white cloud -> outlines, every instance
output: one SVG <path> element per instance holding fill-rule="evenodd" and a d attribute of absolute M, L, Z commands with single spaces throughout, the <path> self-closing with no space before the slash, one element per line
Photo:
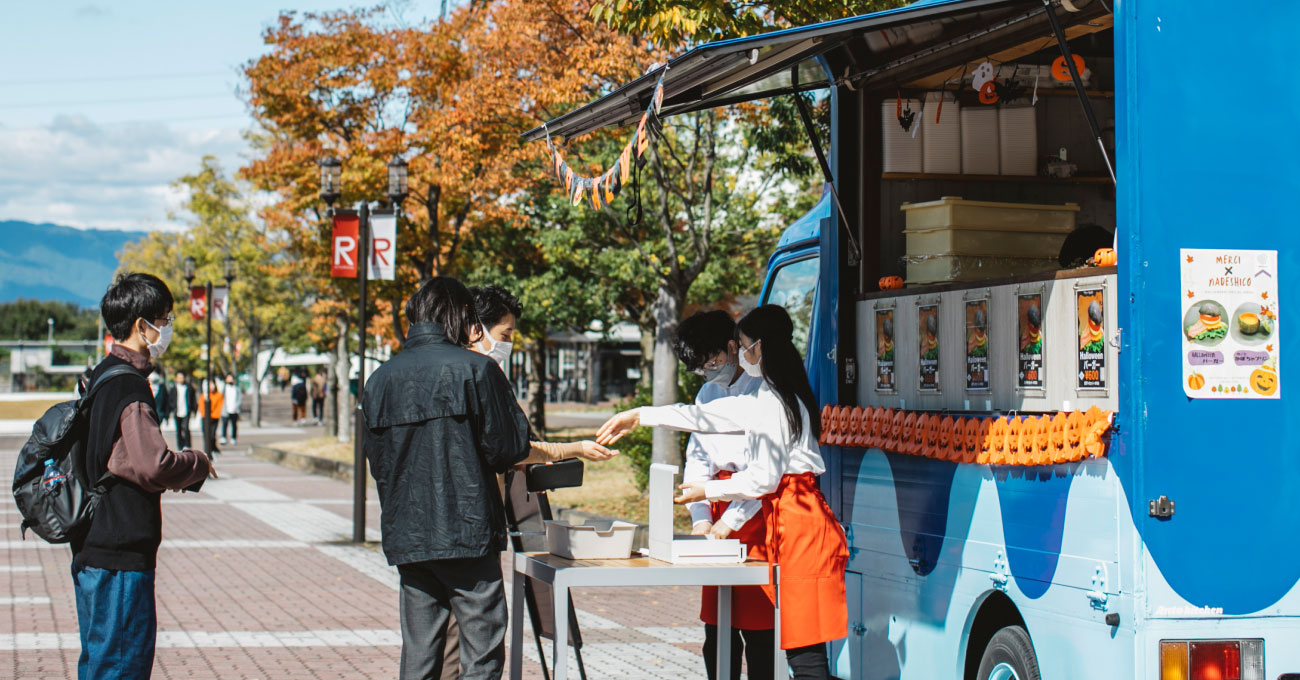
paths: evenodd
<path fill-rule="evenodd" d="M 0 126 L 0 219 L 52 222 L 71 226 L 123 229 L 179 229 L 181 225 L 168 220 L 168 213 L 177 209 L 184 195 L 169 185 L 178 177 L 198 170 L 203 155 L 216 155 L 227 173 L 235 172 L 247 147 L 237 127 L 179 127 L 153 123 L 99 125 L 81 115 L 59 115 L 46 126 L 17 128 Z"/>

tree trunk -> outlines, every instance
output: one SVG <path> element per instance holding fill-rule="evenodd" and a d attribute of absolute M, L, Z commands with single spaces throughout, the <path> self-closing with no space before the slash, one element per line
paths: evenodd
<path fill-rule="evenodd" d="M 545 404 L 546 384 L 546 344 L 544 339 L 538 339 L 529 343 L 527 350 L 529 361 L 531 367 L 527 392 L 527 401 L 530 421 L 537 433 L 545 434 L 546 428 Z"/>
<path fill-rule="evenodd" d="M 638 388 L 645 388 L 649 389 L 653 387 L 653 375 L 655 335 L 652 331 L 648 331 L 643 327 L 640 334 L 641 365 L 640 378 L 638 382 Z"/>
<path fill-rule="evenodd" d="M 673 333 L 679 320 L 681 301 L 661 284 L 655 304 L 656 331 L 653 350 L 653 404 L 657 406 L 672 404 L 678 401 L 677 359 L 671 347 Z M 654 428 L 652 462 L 682 466 L 682 455 L 678 433 L 664 428 Z"/>
<path fill-rule="evenodd" d="M 253 427 L 261 427 L 261 396 L 260 389 L 263 375 L 259 368 L 259 362 L 261 351 L 261 338 L 253 334 L 250 339 L 253 348 L 250 374 L 252 378 L 251 383 L 252 392 L 251 419 Z"/>
<path fill-rule="evenodd" d="M 338 338 L 336 348 L 334 393 L 336 397 L 336 406 L 337 439 L 341 442 L 347 442 L 351 440 L 352 407 L 349 391 L 350 357 L 347 349 L 348 325 L 347 319 L 339 316 L 336 320 L 336 329 L 338 333 Z"/>

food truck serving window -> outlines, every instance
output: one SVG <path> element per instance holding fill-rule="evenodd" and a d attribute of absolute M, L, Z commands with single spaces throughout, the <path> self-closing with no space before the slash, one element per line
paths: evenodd
<path fill-rule="evenodd" d="M 806 355 L 811 336 L 812 320 L 819 277 L 820 263 L 819 257 L 814 256 L 782 265 L 774 272 L 763 304 L 776 304 L 786 308 L 793 322 L 795 343 L 802 356 Z"/>

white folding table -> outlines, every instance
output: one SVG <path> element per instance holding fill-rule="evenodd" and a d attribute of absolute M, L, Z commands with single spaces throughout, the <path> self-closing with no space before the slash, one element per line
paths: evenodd
<path fill-rule="evenodd" d="M 718 678 L 729 678 L 731 658 L 731 590 L 733 586 L 769 584 L 769 563 L 752 560 L 736 564 L 673 564 L 645 557 L 608 560 L 571 560 L 546 553 L 515 553 L 512 579 L 510 680 L 521 680 L 522 666 L 525 576 L 551 585 L 553 590 L 554 628 L 553 644 L 554 680 L 567 680 L 567 650 L 569 635 L 569 590 L 575 587 L 681 586 L 718 586 Z M 774 663 L 778 680 L 786 679 L 788 668 L 780 647 L 779 572 L 774 640 Z"/>

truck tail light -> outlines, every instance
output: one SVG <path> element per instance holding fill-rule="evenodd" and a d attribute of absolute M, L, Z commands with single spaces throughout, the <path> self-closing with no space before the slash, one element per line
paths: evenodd
<path fill-rule="evenodd" d="M 1264 680 L 1263 641 L 1258 639 L 1244 640 L 1166 640 L 1160 642 L 1161 680 Z"/>

